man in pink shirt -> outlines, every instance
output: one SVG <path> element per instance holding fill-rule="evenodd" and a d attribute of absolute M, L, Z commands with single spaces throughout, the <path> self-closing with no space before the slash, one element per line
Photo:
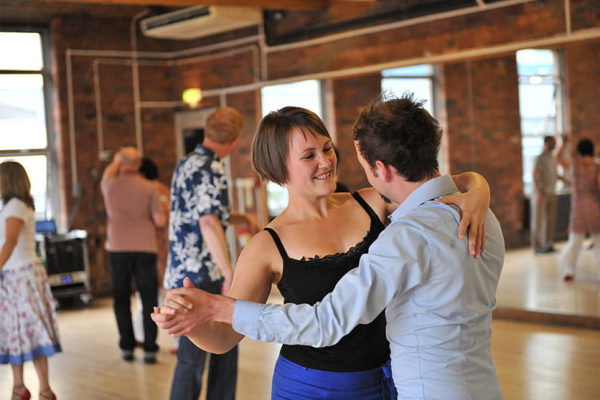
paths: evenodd
<path fill-rule="evenodd" d="M 125 147 L 115 154 L 113 161 L 108 165 L 103 174 L 101 184 L 108 220 L 107 239 L 106 246 L 112 278 L 113 306 L 120 336 L 119 346 L 122 352 L 122 358 L 127 361 L 132 361 L 136 342 L 133 329 L 130 306 L 131 292 L 131 278 L 135 278 L 135 283 L 142 299 L 144 327 L 144 362 L 155 363 L 158 347 L 156 343 L 157 328 L 150 316 L 158 296 L 156 227 L 165 227 L 167 218 L 166 212 L 160 200 L 160 194 L 155 185 L 140 174 L 141 156 L 135 147 Z"/>

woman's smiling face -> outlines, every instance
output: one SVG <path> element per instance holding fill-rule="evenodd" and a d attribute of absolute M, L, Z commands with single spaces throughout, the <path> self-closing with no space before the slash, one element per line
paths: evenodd
<path fill-rule="evenodd" d="M 290 139 L 290 144 L 287 163 L 286 164 L 288 172 L 288 181 L 285 186 L 294 191 L 306 193 L 311 193 L 315 195 L 325 195 L 334 192 L 336 187 L 335 173 L 336 163 L 336 158 L 332 143 L 330 138 L 317 134 L 313 134 L 307 130 L 302 130 L 298 128 L 293 128 Z"/>

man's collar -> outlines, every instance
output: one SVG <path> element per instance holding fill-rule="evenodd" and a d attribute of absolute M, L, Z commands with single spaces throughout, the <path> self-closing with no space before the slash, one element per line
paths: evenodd
<path fill-rule="evenodd" d="M 203 144 L 198 144 L 194 150 L 194 152 L 195 152 L 201 155 L 208 155 L 212 156 L 216 158 L 219 158 L 215 152 L 209 148 L 202 145 Z"/>
<path fill-rule="evenodd" d="M 403 217 L 415 208 L 427 201 L 459 192 L 451 176 L 446 174 L 429 180 L 424 183 L 411 193 L 389 217 L 393 221 Z"/>

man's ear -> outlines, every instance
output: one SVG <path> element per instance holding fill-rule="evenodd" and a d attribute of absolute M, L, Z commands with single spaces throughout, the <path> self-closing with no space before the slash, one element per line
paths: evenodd
<path fill-rule="evenodd" d="M 233 140 L 230 144 L 230 146 L 231 152 L 235 146 L 236 146 L 240 139 L 240 136 L 237 137 L 237 138 Z"/>
<path fill-rule="evenodd" d="M 239 141 L 240 137 L 238 136 L 237 138 L 230 142 L 222 145 L 222 147 L 226 153 L 226 155 L 230 155 L 233 151 Z"/>
<path fill-rule="evenodd" d="M 378 159 L 375 163 L 375 171 L 376 177 L 379 173 L 380 174 L 384 182 L 388 182 L 392 179 L 391 178 L 392 171 L 389 166 L 388 166 Z"/>

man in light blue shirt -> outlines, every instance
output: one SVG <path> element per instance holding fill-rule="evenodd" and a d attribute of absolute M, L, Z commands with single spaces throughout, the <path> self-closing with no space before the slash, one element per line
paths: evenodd
<path fill-rule="evenodd" d="M 487 214 L 485 251 L 477 258 L 470 255 L 467 241 L 458 239 L 459 209 L 434 200 L 458 192 L 451 178 L 438 172 L 437 155 L 441 140 L 441 130 L 436 120 L 408 95 L 400 99 L 379 100 L 361 114 L 354 128 L 354 137 L 358 158 L 370 182 L 384 197 L 400 205 L 390 217 L 391 222 L 360 261 L 360 265 L 341 279 L 332 293 L 315 305 L 263 305 L 219 296 L 203 295 L 201 302 L 207 323 L 212 321 L 232 323 L 235 331 L 257 340 L 322 347 L 335 344 L 356 325 L 369 323 L 385 308 L 387 323 L 387 336 L 390 343 L 393 375 L 399 399 L 490 400 L 503 399 L 490 349 L 492 312 L 496 305 L 495 295 L 504 259 L 504 241 L 499 223 L 491 211 Z M 164 303 L 171 313 L 183 307 L 200 307 L 197 297 L 191 300 L 174 295 Z"/>

